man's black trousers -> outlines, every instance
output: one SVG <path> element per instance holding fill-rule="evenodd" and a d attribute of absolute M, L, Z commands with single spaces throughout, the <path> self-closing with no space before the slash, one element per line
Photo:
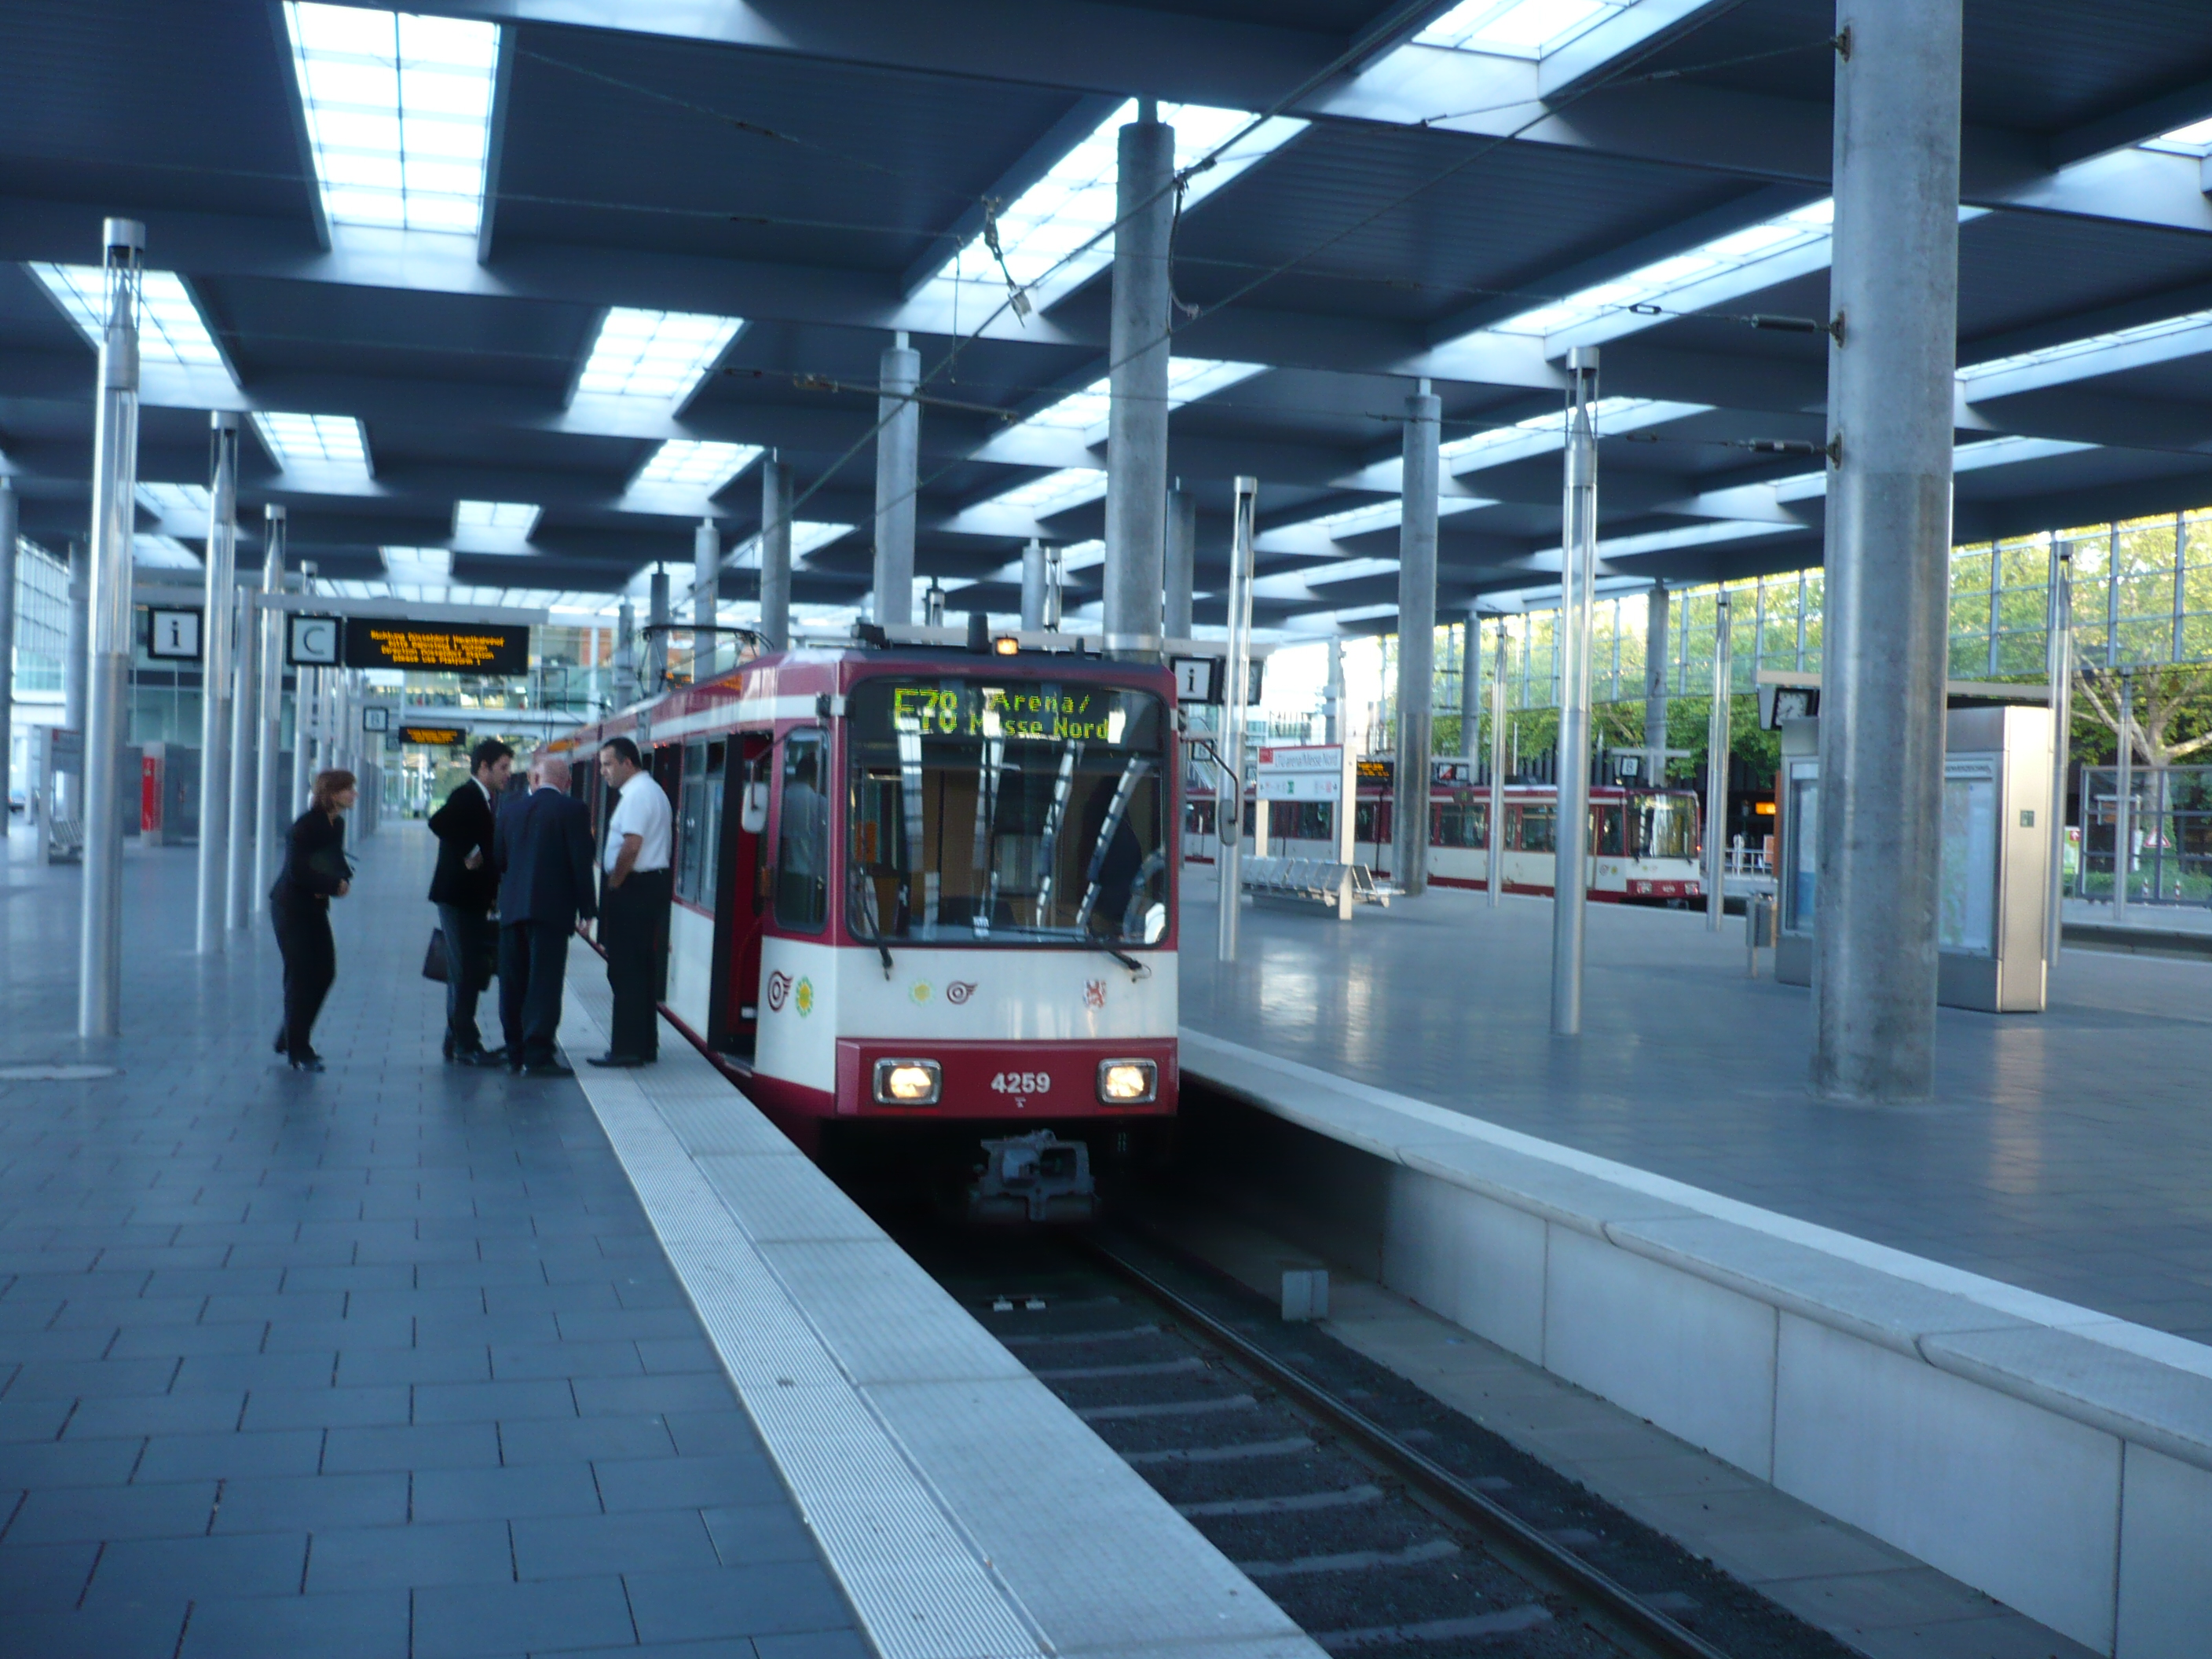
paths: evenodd
<path fill-rule="evenodd" d="M 600 904 L 599 935 L 614 1004 L 610 1052 L 621 1056 L 645 1060 L 657 1058 L 658 1030 L 657 1006 L 663 992 L 672 890 L 671 871 L 633 872 L 619 887 L 605 886 Z"/>

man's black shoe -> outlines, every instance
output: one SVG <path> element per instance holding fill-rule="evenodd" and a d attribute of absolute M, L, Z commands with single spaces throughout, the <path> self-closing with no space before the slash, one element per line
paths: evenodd
<path fill-rule="evenodd" d="M 478 1048 L 458 1054 L 454 1057 L 456 1062 L 466 1066 L 481 1068 L 503 1066 L 509 1063 L 505 1048 L 489 1049 Z"/>
<path fill-rule="evenodd" d="M 532 1077 L 574 1077 L 574 1068 L 556 1058 L 527 1064 L 521 1068 L 523 1075 Z"/>
<path fill-rule="evenodd" d="M 442 1056 L 447 1062 L 453 1063 L 463 1059 L 461 1055 L 457 1054 L 453 1041 L 449 1035 L 443 1040 L 441 1047 Z"/>
<path fill-rule="evenodd" d="M 617 1054 L 610 1052 L 601 1055 L 590 1057 L 588 1062 L 592 1066 L 617 1068 L 635 1068 L 648 1063 L 645 1057 Z"/>

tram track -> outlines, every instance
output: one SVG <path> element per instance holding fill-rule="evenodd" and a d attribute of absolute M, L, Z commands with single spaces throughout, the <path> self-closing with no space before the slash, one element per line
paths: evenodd
<path fill-rule="evenodd" d="M 1497 1440 L 1496 1437 L 1307 1326 L 1286 1324 L 1253 1295 L 1148 1240 L 1124 1231 L 993 1233 L 891 1225 L 901 1243 L 1047 1386 L 1331 1654 L 1392 1659 L 1563 1659 L 1630 1655 L 1638 1659 L 1843 1659 L 1850 1650 Z"/>

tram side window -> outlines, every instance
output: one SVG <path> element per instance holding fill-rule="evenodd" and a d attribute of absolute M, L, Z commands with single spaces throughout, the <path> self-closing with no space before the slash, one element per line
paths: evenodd
<path fill-rule="evenodd" d="M 779 926 L 816 932 L 826 925 L 829 814 L 823 775 L 823 743 L 819 732 L 797 732 L 787 739 L 781 771 L 775 915 Z"/>
<path fill-rule="evenodd" d="M 1330 805 L 1326 802 L 1278 802 L 1270 803 L 1270 838 L 1286 840 L 1328 841 L 1334 837 Z"/>
<path fill-rule="evenodd" d="M 1442 848 L 1481 850 L 1487 847 L 1488 802 L 1462 799 L 1439 804 L 1434 808 L 1432 844 Z"/>
<path fill-rule="evenodd" d="M 706 907 L 712 904 L 717 848 L 719 845 L 726 748 L 722 743 L 696 743 L 685 746 L 678 805 L 679 842 L 675 892 L 678 898 Z"/>
<path fill-rule="evenodd" d="M 1623 808 L 1617 805 L 1607 805 L 1593 809 L 1595 832 L 1592 844 L 1596 856 L 1621 857 L 1625 851 Z"/>
<path fill-rule="evenodd" d="M 1358 804 L 1355 809 L 1354 836 L 1357 842 L 1378 842 L 1389 840 L 1392 834 L 1390 806 L 1389 802 L 1369 801 Z"/>
<path fill-rule="evenodd" d="M 1553 853 L 1556 851 L 1556 806 L 1528 803 L 1512 810 L 1517 818 L 1517 836 L 1508 843 L 1524 852 Z"/>

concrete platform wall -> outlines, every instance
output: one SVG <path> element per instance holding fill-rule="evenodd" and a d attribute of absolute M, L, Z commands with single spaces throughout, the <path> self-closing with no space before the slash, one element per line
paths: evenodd
<path fill-rule="evenodd" d="M 1380 1281 L 1435 1312 L 2116 1659 L 2179 1659 L 2207 1652 L 2212 1625 L 2212 1350 L 1680 1185 L 1185 1030 L 1184 1073 L 1258 1110 L 1199 1104 L 1190 1133 L 1198 1166 L 1224 1172 L 1285 1236 Z"/>

